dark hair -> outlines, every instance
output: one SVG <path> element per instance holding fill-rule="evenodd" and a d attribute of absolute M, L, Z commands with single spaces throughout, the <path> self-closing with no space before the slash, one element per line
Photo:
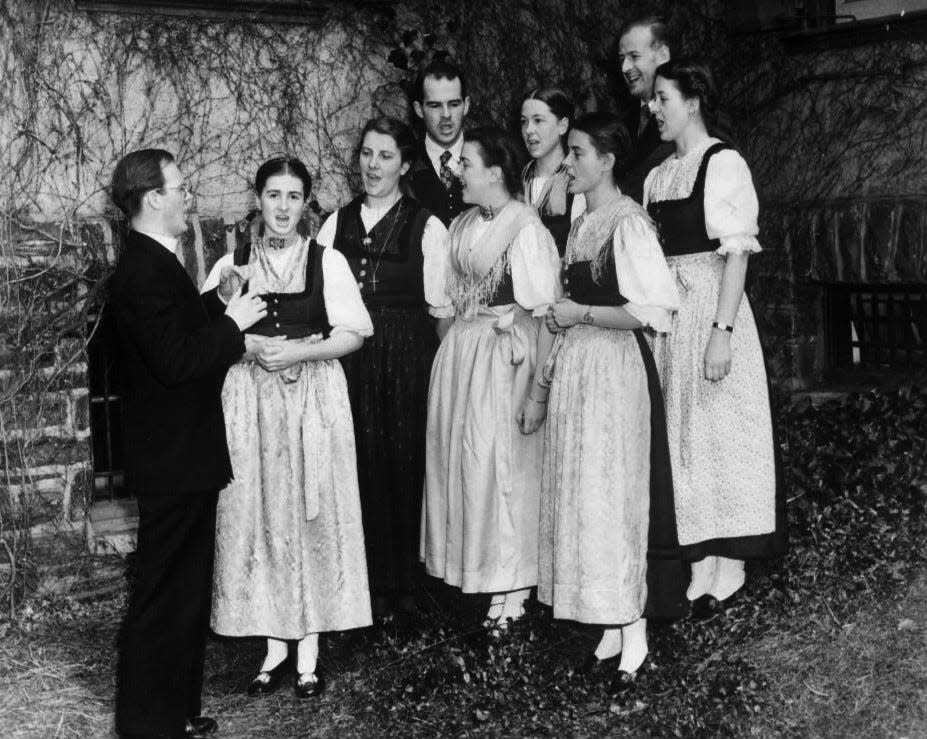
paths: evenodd
<path fill-rule="evenodd" d="M 153 148 L 131 152 L 120 159 L 115 168 L 112 176 L 110 192 L 114 204 L 130 219 L 138 215 L 141 211 L 142 198 L 147 192 L 165 187 L 163 166 L 174 161 L 173 155 L 166 150 Z"/>
<path fill-rule="evenodd" d="M 400 153 L 401 163 L 412 162 L 417 156 L 417 144 L 415 135 L 412 128 L 406 123 L 398 119 L 386 116 L 381 116 L 368 121 L 361 132 L 358 149 L 362 146 L 364 139 L 369 132 L 375 132 L 392 137 Z"/>
<path fill-rule="evenodd" d="M 255 176 L 254 189 L 257 194 L 261 195 L 269 178 L 278 175 L 287 174 L 297 177 L 302 182 L 304 198 L 308 200 L 310 194 L 312 183 L 311 177 L 305 165 L 298 158 L 286 156 L 279 156 L 271 159 L 263 163 L 259 168 Z"/>
<path fill-rule="evenodd" d="M 597 111 L 580 116 L 574 123 L 573 130 L 585 133 L 590 139 L 594 147 L 599 155 L 614 154 L 615 160 L 612 170 L 613 177 L 617 179 L 627 166 L 630 157 L 632 145 L 629 132 L 626 126 L 619 117 L 611 113 Z"/>
<path fill-rule="evenodd" d="M 677 48 L 677 40 L 665 17 L 658 15 L 647 15 L 629 20 L 623 24 L 618 35 L 619 40 L 634 28 L 645 27 L 650 30 L 653 40 L 652 46 L 665 46 L 672 57 Z"/>
<path fill-rule="evenodd" d="M 521 170 L 519 158 L 520 149 L 513 137 L 497 126 L 483 126 L 464 132 L 464 141 L 478 144 L 483 164 L 487 167 L 499 166 L 503 172 L 504 185 L 509 194 L 516 195 L 520 192 L 522 187 Z"/>
<path fill-rule="evenodd" d="M 566 133 L 560 137 L 563 150 L 567 150 L 566 138 L 575 116 L 575 108 L 572 98 L 561 88 L 551 86 L 535 89 L 528 93 L 524 100 L 537 100 L 546 104 L 558 121 L 564 118 L 568 119 L 568 127 Z"/>
<path fill-rule="evenodd" d="M 709 134 L 733 145 L 729 121 L 720 108 L 718 91 L 710 67 L 705 63 L 686 57 L 680 57 L 662 64 L 655 69 L 654 79 L 660 77 L 675 82 L 683 97 L 688 100 L 698 99 L 700 104 L 700 114 Z"/>
<path fill-rule="evenodd" d="M 462 70 L 454 64 L 443 59 L 439 59 L 431 62 L 422 69 L 418 75 L 412 90 L 413 100 L 421 104 L 424 100 L 424 82 L 427 77 L 450 80 L 459 79 L 462 99 L 467 98 L 467 82 Z"/>

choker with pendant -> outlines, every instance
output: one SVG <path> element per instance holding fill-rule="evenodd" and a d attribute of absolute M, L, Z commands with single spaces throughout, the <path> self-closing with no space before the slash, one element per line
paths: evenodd
<path fill-rule="evenodd" d="M 296 230 L 284 237 L 272 236 L 265 233 L 261 238 L 261 242 L 265 248 L 276 250 L 281 250 L 300 242 L 302 238 Z"/>
<path fill-rule="evenodd" d="M 494 208 L 491 206 L 478 206 L 481 218 L 485 221 L 491 221 L 512 201 L 508 200 L 500 206 Z"/>

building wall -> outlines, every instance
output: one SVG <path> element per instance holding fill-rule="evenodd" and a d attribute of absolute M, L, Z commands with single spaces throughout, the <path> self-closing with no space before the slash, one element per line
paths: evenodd
<path fill-rule="evenodd" d="M 748 292 L 758 318 L 775 384 L 784 391 L 818 381 L 823 372 L 822 280 L 926 281 L 924 170 L 927 45 L 915 38 L 818 53 L 791 54 L 774 32 L 730 36 L 724 2 L 654 3 L 608 0 L 520 3 L 480 0 L 464 3 L 401 2 L 388 13 L 360 12 L 343 3 L 321 23 L 306 25 L 85 13 L 70 0 L 38 0 L 28 3 L 0 3 L 0 201 L 3 210 L 0 226 L 0 408 L 8 484 L 34 490 L 51 457 L 63 461 L 54 505 L 69 515 L 81 513 L 89 487 L 75 481 L 88 467 L 83 351 L 89 308 L 104 299 L 104 278 L 118 254 L 120 225 L 104 191 L 113 166 L 124 152 L 148 145 L 173 150 L 199 197 L 181 258 L 197 282 L 231 243 L 233 224 L 254 205 L 249 182 L 260 162 L 283 151 L 301 157 L 313 172 L 317 212 L 332 211 L 352 193 L 356 134 L 366 118 L 381 113 L 406 116 L 404 90 L 433 49 L 448 50 L 471 74 L 471 122 L 513 123 L 525 90 L 558 82 L 574 92 L 582 109 L 617 109 L 626 103 L 613 55 L 617 29 L 628 16 L 663 10 L 683 33 L 683 50 L 707 56 L 715 68 L 740 146 L 752 169 L 761 201 L 764 254 L 753 259 Z"/>

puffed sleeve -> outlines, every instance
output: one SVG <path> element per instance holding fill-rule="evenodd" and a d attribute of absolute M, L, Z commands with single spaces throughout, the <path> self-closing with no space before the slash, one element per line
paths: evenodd
<path fill-rule="evenodd" d="M 427 221 L 422 236 L 424 292 L 429 314 L 437 318 L 445 318 L 454 316 L 455 311 L 446 291 L 446 284 L 450 263 L 448 236 L 447 228 L 438 218 L 431 216 Z"/>
<path fill-rule="evenodd" d="M 318 244 L 327 247 L 333 246 L 337 228 L 337 217 L 340 209 L 336 209 L 325 221 L 316 236 L 316 240 Z"/>
<path fill-rule="evenodd" d="M 548 305 L 561 296 L 560 275 L 560 261 L 554 241 L 548 230 L 539 223 L 530 223 L 519 232 L 513 243 L 510 255 L 510 265 L 515 300 L 524 309 L 533 311 L 535 317 L 545 314 Z"/>
<path fill-rule="evenodd" d="M 205 293 L 219 285 L 221 272 L 223 268 L 233 266 L 234 262 L 234 254 L 226 254 L 218 259 L 212 268 L 204 283 L 200 289 L 201 293 Z"/>
<path fill-rule="evenodd" d="M 324 283 L 323 294 L 326 310 L 333 334 L 345 331 L 351 331 L 368 338 L 374 333 L 370 316 L 363 303 L 357 283 L 343 254 L 332 248 L 325 248 L 322 258 L 323 278 Z"/>
<path fill-rule="evenodd" d="M 643 217 L 633 215 L 621 220 L 613 238 L 615 265 L 620 293 L 629 301 L 623 307 L 643 324 L 663 333 L 670 332 L 673 312 L 679 309 L 679 297 L 675 282 L 662 251 L 655 231 Z"/>
<path fill-rule="evenodd" d="M 758 233 L 758 200 L 749 169 L 741 155 L 733 150 L 723 150 L 714 155 L 709 161 L 706 175 L 704 205 L 707 236 L 712 239 L 719 238 L 721 243 L 717 251 L 720 255 L 761 252 L 761 247 L 756 237 Z"/>

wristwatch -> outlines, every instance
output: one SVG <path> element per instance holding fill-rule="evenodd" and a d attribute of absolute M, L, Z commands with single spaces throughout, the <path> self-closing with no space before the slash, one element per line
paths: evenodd
<path fill-rule="evenodd" d="M 582 322 L 586 324 L 594 324 L 595 322 L 594 318 L 592 314 L 592 306 L 590 305 L 587 309 L 585 313 L 582 318 Z"/>

